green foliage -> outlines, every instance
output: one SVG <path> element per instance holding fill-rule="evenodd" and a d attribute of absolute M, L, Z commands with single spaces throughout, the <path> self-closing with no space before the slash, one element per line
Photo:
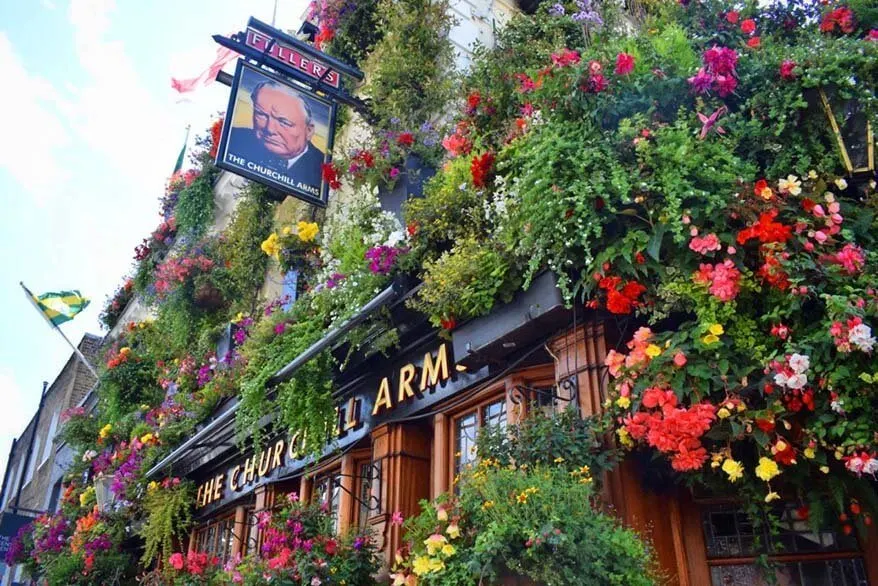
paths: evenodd
<path fill-rule="evenodd" d="M 490 242 L 482 242 L 472 239 L 460 240 L 450 251 L 443 253 L 436 261 L 426 260 L 423 265 L 423 286 L 409 305 L 428 315 L 434 325 L 439 326 L 444 322 L 457 320 L 462 321 L 488 314 L 497 301 L 507 301 L 520 285 L 520 281 L 512 270 L 509 257 Z"/>
<path fill-rule="evenodd" d="M 620 455 L 617 449 L 606 442 L 603 436 L 610 422 L 601 417 L 582 418 L 575 406 L 569 406 L 560 413 L 549 414 L 541 410 L 535 403 L 528 411 L 527 417 L 518 424 L 504 427 L 486 427 L 480 433 L 477 444 L 479 459 L 496 462 L 501 467 L 516 465 L 520 468 L 554 467 L 571 472 L 580 469 L 584 465 L 590 469 L 591 476 L 599 483 L 605 472 L 615 466 Z"/>
<path fill-rule="evenodd" d="M 361 0 L 352 6 L 346 4 L 346 13 L 339 18 L 339 22 L 332 40 L 327 48 L 327 53 L 351 64 L 358 65 L 367 57 L 377 42 L 381 40 L 384 31 L 380 21 L 379 10 L 380 0 Z"/>
<path fill-rule="evenodd" d="M 418 125 L 440 111 L 450 98 L 452 87 L 453 50 L 448 35 L 453 22 L 447 0 L 383 0 L 379 8 L 383 38 L 376 43 L 366 67 L 369 78 L 366 92 L 373 102 L 373 110 L 381 127 L 388 127 L 392 118 L 398 119 L 407 127 Z"/>
<path fill-rule="evenodd" d="M 263 284 L 266 270 L 268 266 L 268 258 L 260 249 L 260 245 L 272 231 L 275 204 L 268 198 L 266 187 L 252 181 L 243 191 L 237 204 L 234 215 L 219 245 L 220 256 L 229 260 L 229 280 L 236 293 L 229 314 L 254 311 L 260 290 Z"/>
<path fill-rule="evenodd" d="M 182 482 L 178 484 L 168 481 L 166 486 L 155 485 L 149 488 L 143 501 L 145 521 L 139 533 L 144 540 L 144 550 L 140 561 L 146 568 L 157 560 L 166 559 L 173 551 L 175 540 L 185 538 L 191 523 L 191 511 L 194 500 L 194 487 L 191 482 Z"/>
<path fill-rule="evenodd" d="M 218 171 L 211 163 L 206 163 L 202 171 L 194 181 L 180 192 L 178 201 L 175 208 L 175 216 L 177 224 L 178 233 L 190 238 L 198 238 L 204 234 L 214 220 L 214 200 L 213 185 Z"/>

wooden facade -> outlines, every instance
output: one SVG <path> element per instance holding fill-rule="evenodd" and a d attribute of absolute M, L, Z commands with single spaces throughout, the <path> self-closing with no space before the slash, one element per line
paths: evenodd
<path fill-rule="evenodd" d="M 459 433 L 503 416 L 511 424 L 526 416 L 528 401 L 515 400 L 521 388 L 553 387 L 558 381 L 575 378 L 578 390 L 574 397 L 583 416 L 600 412 L 605 399 L 606 371 L 602 363 L 611 343 L 600 324 L 588 324 L 562 330 L 545 344 L 537 360 L 515 368 L 497 368 L 498 374 L 457 392 L 422 412 L 374 426 L 354 447 L 306 469 L 294 477 L 264 483 L 221 510 L 213 513 L 192 533 L 190 548 L 206 542 L 204 532 L 223 518 L 232 532 L 228 555 L 244 554 L 258 546 L 252 515 L 272 508 L 288 491 L 297 491 L 302 499 L 330 498 L 339 518 L 337 526 L 341 532 L 354 526 L 369 527 L 378 539 L 388 565 L 404 539 L 400 528 L 389 521 L 396 510 L 407 517 L 418 514 L 420 500 L 433 498 L 453 488 L 457 466 L 466 457 L 459 452 L 468 440 Z M 736 527 L 739 543 L 716 555 L 717 543 L 728 544 L 736 535 L 706 535 L 713 519 L 739 521 L 732 502 L 696 497 L 679 487 L 658 492 L 645 488 L 637 462 L 628 458 L 603 480 L 606 508 L 628 526 L 635 528 L 653 546 L 661 573 L 670 586 L 703 586 L 733 584 L 759 585 L 760 581 L 750 568 L 756 554 L 746 554 L 747 529 Z M 789 536 L 794 550 L 772 558 L 785 564 L 778 584 L 878 586 L 878 536 L 873 529 L 871 539 L 843 544 L 829 532 L 816 534 L 800 526 Z M 815 546 L 808 552 L 795 544 Z"/>

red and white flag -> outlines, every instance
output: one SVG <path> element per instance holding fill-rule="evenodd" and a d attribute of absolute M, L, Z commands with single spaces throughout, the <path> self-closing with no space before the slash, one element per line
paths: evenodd
<path fill-rule="evenodd" d="M 203 72 L 195 78 L 183 79 L 171 78 L 171 86 L 180 93 L 185 93 L 193 91 L 198 88 L 209 84 L 215 80 L 218 73 L 222 70 L 225 65 L 239 57 L 239 53 L 220 45 L 217 50 L 216 57 L 213 63 Z"/>

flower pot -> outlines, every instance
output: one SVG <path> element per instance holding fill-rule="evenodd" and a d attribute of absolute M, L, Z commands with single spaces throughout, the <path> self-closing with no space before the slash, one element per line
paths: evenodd
<path fill-rule="evenodd" d="M 215 311 L 221 308 L 225 305 L 225 299 L 223 294 L 213 283 L 207 282 L 203 282 L 196 287 L 193 297 L 193 302 L 196 307 L 208 311 Z"/>
<path fill-rule="evenodd" d="M 378 197 L 383 210 L 391 212 L 402 222 L 402 205 L 410 199 L 423 197 L 423 185 L 436 173 L 435 169 L 424 164 L 420 157 L 410 154 L 406 159 L 403 169 L 395 182 L 390 186 L 379 187 Z"/>

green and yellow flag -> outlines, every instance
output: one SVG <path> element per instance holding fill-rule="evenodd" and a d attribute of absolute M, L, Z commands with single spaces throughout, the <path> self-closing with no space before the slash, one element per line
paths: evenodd
<path fill-rule="evenodd" d="M 56 327 L 72 319 L 89 305 L 90 301 L 81 295 L 78 290 L 50 292 L 37 296 L 30 292 L 22 283 L 21 286 L 32 300 L 37 308 L 52 325 Z"/>

